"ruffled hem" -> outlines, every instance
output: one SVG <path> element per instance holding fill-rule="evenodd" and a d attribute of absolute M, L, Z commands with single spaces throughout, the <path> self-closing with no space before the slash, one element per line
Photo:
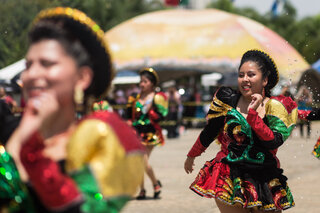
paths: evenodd
<path fill-rule="evenodd" d="M 156 133 L 150 132 L 146 132 L 148 133 L 140 133 L 140 138 L 142 139 L 141 143 L 145 146 L 152 146 L 163 145 L 164 143 L 162 135 L 160 135 Z"/>
<path fill-rule="evenodd" d="M 191 184 L 190 189 L 199 195 L 204 197 L 217 199 L 229 205 L 236 206 L 240 206 L 243 208 L 254 208 L 266 211 L 277 210 L 285 210 L 294 206 L 295 204 L 293 200 L 292 195 L 288 186 L 283 187 L 280 183 L 277 177 L 266 183 L 256 183 L 254 184 L 249 181 L 238 178 L 231 180 L 230 175 L 230 169 L 228 165 L 220 162 L 215 162 L 213 159 L 212 163 L 208 161 L 200 171 L 195 181 Z M 258 192 L 256 189 L 259 184 L 259 188 L 264 188 L 264 191 Z M 261 197 L 268 197 L 262 201 Z M 268 189 L 262 186 L 268 185 Z"/>
<path fill-rule="evenodd" d="M 240 197 L 236 197 L 232 200 L 230 199 L 226 196 L 221 195 L 216 197 L 216 193 L 212 190 L 205 190 L 201 188 L 201 187 L 197 185 L 192 185 L 194 186 L 190 186 L 190 189 L 197 193 L 199 195 L 208 198 L 212 198 L 217 199 L 226 204 L 234 206 L 239 206 L 239 205 L 243 208 L 255 208 L 262 209 L 266 211 L 270 211 L 279 209 L 280 208 L 276 208 L 275 204 L 273 204 L 263 205 L 261 201 L 252 202 L 248 202 L 247 206 L 244 201 Z M 285 210 L 295 206 L 295 203 L 286 202 L 286 203 L 281 204 L 281 210 Z"/>
<path fill-rule="evenodd" d="M 155 146 L 162 145 L 162 143 L 157 141 L 151 141 L 153 142 L 147 141 L 148 142 L 142 141 L 141 143 L 145 146 Z"/>

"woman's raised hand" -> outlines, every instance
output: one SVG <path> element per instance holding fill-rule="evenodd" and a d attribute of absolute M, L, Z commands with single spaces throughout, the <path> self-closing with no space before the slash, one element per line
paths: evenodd
<path fill-rule="evenodd" d="M 251 96 L 252 99 L 248 107 L 248 111 L 250 109 L 258 110 L 257 109 L 263 101 L 263 99 L 262 95 L 256 93 L 252 95 Z"/>
<path fill-rule="evenodd" d="M 56 98 L 55 98 L 54 94 L 48 93 L 44 93 L 36 97 L 31 98 L 26 105 L 24 113 L 18 129 L 17 129 L 25 140 L 32 134 L 36 131 L 40 131 L 44 129 L 49 128 L 48 126 L 55 117 L 56 113 L 59 109 L 59 105 Z"/>

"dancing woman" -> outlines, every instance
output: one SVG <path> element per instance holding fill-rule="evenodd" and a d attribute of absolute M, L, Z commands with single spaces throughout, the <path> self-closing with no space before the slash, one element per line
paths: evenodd
<path fill-rule="evenodd" d="M 258 50 L 248 50 L 242 57 L 238 72 L 238 92 L 226 87 L 221 87 L 215 94 L 207 116 L 207 124 L 200 134 L 187 156 L 184 167 L 187 173 L 192 173 L 195 159 L 216 139 L 221 145 L 221 149 L 212 161 L 207 161 L 190 187 L 193 191 L 202 196 L 215 199 L 217 205 L 221 212 L 277 212 L 294 206 L 293 198 L 277 157 L 276 156 L 277 150 L 289 136 L 297 120 L 297 105 L 291 98 L 282 96 L 276 97 L 270 97 L 270 91 L 277 83 L 279 78 L 277 68 L 271 57 L 265 52 Z"/>
<path fill-rule="evenodd" d="M 162 134 L 162 130 L 159 124 L 159 121 L 163 120 L 168 113 L 168 102 L 167 98 L 163 92 L 156 92 L 155 88 L 159 82 L 159 78 L 155 70 L 151 68 L 145 68 L 140 71 L 140 75 L 141 79 L 139 85 L 141 90 L 139 94 L 135 94 L 129 97 L 127 107 L 127 117 L 129 118 L 128 122 L 135 128 L 141 139 L 141 143 L 145 146 L 146 150 L 145 158 L 145 170 L 153 185 L 154 191 L 154 198 L 158 198 L 161 192 L 161 183 L 156 177 L 152 167 L 149 163 L 149 159 L 154 147 L 158 145 L 164 144 L 164 139 Z M 146 199 L 146 191 L 144 185 L 144 181 L 142 181 L 140 192 L 136 199 Z"/>

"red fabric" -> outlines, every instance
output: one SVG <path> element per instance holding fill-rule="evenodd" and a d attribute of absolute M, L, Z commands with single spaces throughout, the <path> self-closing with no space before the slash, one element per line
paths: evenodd
<path fill-rule="evenodd" d="M 165 4 L 168 5 L 175 6 L 179 5 L 180 1 L 181 0 L 165 0 Z"/>
<path fill-rule="evenodd" d="M 165 141 L 162 133 L 162 129 L 159 123 L 152 120 L 150 120 L 151 124 L 152 124 L 156 131 L 158 136 L 159 136 L 161 145 L 164 145 L 165 143 Z"/>
<path fill-rule="evenodd" d="M 280 96 L 274 96 L 270 98 L 275 99 L 281 102 L 285 107 L 288 113 L 291 113 L 293 109 L 297 108 L 297 105 L 295 101 L 294 101 L 289 97 L 287 97 L 283 95 L 278 95 Z"/>
<path fill-rule="evenodd" d="M 224 193 L 229 193 L 226 189 L 230 187 L 227 180 L 228 179 L 230 178 L 230 169 L 228 165 L 214 160 L 212 162 L 208 161 L 205 164 L 198 174 L 194 182 L 191 184 L 190 189 L 194 191 L 200 195 L 205 197 L 212 198 L 224 197 Z M 197 189 L 200 188 L 201 190 Z"/>
<path fill-rule="evenodd" d="M 141 151 L 145 150 L 132 128 L 127 125 L 116 113 L 105 111 L 97 111 L 92 114 L 84 119 L 84 120 L 89 119 L 97 119 L 101 120 L 105 122 L 112 127 L 113 130 L 119 139 L 123 147 L 126 151 L 127 152 L 136 151 L 140 150 Z"/>
<path fill-rule="evenodd" d="M 187 155 L 189 157 L 196 157 L 202 155 L 200 154 L 206 150 L 206 146 L 205 148 L 201 143 L 200 138 L 200 136 L 199 136 L 191 149 Z"/>
<path fill-rule="evenodd" d="M 251 109 L 249 109 L 247 117 L 247 121 L 252 128 L 255 132 L 259 138 L 261 140 L 266 141 L 270 141 L 274 139 L 274 135 L 272 131 L 264 122 L 259 116 L 257 112 L 255 110 Z"/>
<path fill-rule="evenodd" d="M 5 95 L 5 102 L 10 105 L 13 104 L 14 100 L 12 97 L 7 95 L 6 97 Z"/>
<path fill-rule="evenodd" d="M 43 203 L 47 208 L 52 209 L 57 209 L 66 206 L 78 198 L 80 199 L 81 195 L 78 190 L 76 185 L 71 178 L 65 175 L 61 172 L 58 164 L 50 159 L 46 157 L 44 157 L 42 153 L 44 148 L 43 140 L 39 134 L 36 133 L 22 146 L 20 154 L 21 160 L 29 176 L 31 182 L 35 190 L 41 199 Z"/>
<path fill-rule="evenodd" d="M 159 115 L 152 109 L 148 112 L 149 117 L 151 120 L 155 120 L 159 119 Z"/>
<path fill-rule="evenodd" d="M 215 158 L 216 161 L 220 162 L 223 158 L 227 156 L 229 152 L 227 148 L 230 142 L 230 138 L 227 136 L 226 132 L 223 131 L 223 132 L 218 135 L 218 140 L 221 145 L 221 149 L 217 154 Z"/>
<path fill-rule="evenodd" d="M 309 114 L 310 114 L 311 110 L 298 110 L 298 118 L 304 120 L 308 120 L 306 119 Z"/>

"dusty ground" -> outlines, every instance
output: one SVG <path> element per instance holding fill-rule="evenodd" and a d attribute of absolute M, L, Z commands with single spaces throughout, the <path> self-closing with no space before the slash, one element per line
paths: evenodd
<path fill-rule="evenodd" d="M 150 199 L 142 201 L 133 200 L 129 202 L 122 212 L 125 213 L 195 213 L 199 212 L 204 213 L 215 212 L 219 212 L 212 199 L 204 198 L 197 195 L 188 189 L 189 184 L 193 181 L 199 169 L 201 168 L 205 161 L 213 158 L 220 147 L 213 142 L 204 154 L 196 159 L 195 164 L 196 164 L 194 173 L 188 175 L 184 172 L 183 165 L 187 153 L 197 137 L 201 129 L 189 129 L 178 139 L 168 139 L 166 145 L 162 147 L 157 147 L 152 154 L 150 161 L 158 178 L 163 183 L 163 190 L 161 195 L 161 199 L 155 200 L 151 199 L 153 192 L 149 179 L 146 180 L 147 195 Z M 319 208 L 320 194 L 320 184 L 318 180 L 320 179 L 320 161 L 311 155 L 313 146 L 320 135 L 320 122 L 312 122 L 312 133 L 310 139 L 301 138 L 298 129 L 294 130 L 292 135 L 279 150 L 278 154 L 284 173 L 288 178 L 288 182 L 294 197 L 296 206 L 284 212 L 288 213 L 316 213 L 320 212 Z"/>

